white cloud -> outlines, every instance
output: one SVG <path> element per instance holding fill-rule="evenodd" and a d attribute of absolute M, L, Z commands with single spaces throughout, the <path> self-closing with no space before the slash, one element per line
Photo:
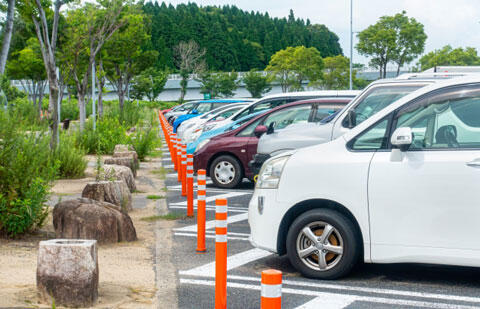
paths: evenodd
<path fill-rule="evenodd" d="M 383 0 L 353 0 L 354 20 L 354 31 L 361 31 L 378 20 L 382 15 L 392 15 L 405 10 L 409 16 L 424 24 L 427 36 L 426 51 L 430 51 L 448 44 L 454 47 L 463 47 L 468 46 L 480 48 L 480 1 L 476 0 Z M 243 10 L 252 11 L 268 12 L 270 16 L 285 17 L 289 15 L 289 10 L 293 9 L 296 17 L 308 18 L 314 23 L 323 23 L 340 37 L 340 42 L 345 54 L 348 55 L 350 47 L 349 36 L 350 0 L 265 0 L 261 1 L 243 0 L 197 0 L 198 5 L 216 5 L 233 4 Z M 354 61 L 366 63 L 368 60 L 354 53 Z M 188 2 L 180 0 L 168 1 L 173 4 Z"/>

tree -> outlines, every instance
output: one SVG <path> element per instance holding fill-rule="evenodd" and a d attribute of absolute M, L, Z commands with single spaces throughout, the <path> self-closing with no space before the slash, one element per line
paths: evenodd
<path fill-rule="evenodd" d="M 252 70 L 244 74 L 242 80 L 246 88 L 250 93 L 253 98 L 260 98 L 264 94 L 268 92 L 272 89 L 268 76 L 264 76 L 262 73 L 256 72 L 253 68 Z"/>
<path fill-rule="evenodd" d="M 104 45 L 117 30 L 124 25 L 126 21 L 122 17 L 125 8 L 123 0 L 104 0 L 98 4 L 86 3 L 82 6 L 68 12 L 67 19 L 68 27 L 65 32 L 66 41 L 64 49 L 64 54 L 68 55 L 66 61 L 70 64 L 70 68 L 77 92 L 80 118 L 80 131 L 84 129 L 86 117 L 85 99 L 90 83 L 90 79 L 92 66 L 95 61 L 96 56 Z"/>
<path fill-rule="evenodd" d="M 450 66 L 454 65 L 461 66 L 476 65 L 480 65 L 480 58 L 477 53 L 476 49 L 472 47 L 461 48 L 461 47 L 453 49 L 450 45 L 447 45 L 442 48 L 438 50 L 433 51 L 426 54 L 419 59 L 419 65 L 421 66 L 421 70 L 425 70 L 433 67 L 440 66 Z"/>
<path fill-rule="evenodd" d="M 183 102 L 187 89 L 189 76 L 193 73 L 198 74 L 203 72 L 206 68 L 206 63 L 204 58 L 206 51 L 205 49 L 201 49 L 195 41 L 191 40 L 187 42 L 181 42 L 174 47 L 175 62 L 180 72 L 181 80 L 180 82 L 181 90 L 179 101 Z"/>
<path fill-rule="evenodd" d="M 165 85 L 168 78 L 168 73 L 165 71 L 161 71 L 151 67 L 142 72 L 137 76 L 133 78 L 132 83 L 132 96 L 136 99 L 141 100 L 146 96 L 150 102 L 153 102 L 163 90 Z"/>
<path fill-rule="evenodd" d="M 271 72 L 276 79 L 280 82 L 283 92 L 290 90 L 299 90 L 303 89 L 303 83 L 308 80 L 312 84 L 316 82 L 322 78 L 323 60 L 318 50 L 313 47 L 307 48 L 304 46 L 298 46 L 296 47 L 289 47 L 274 54 L 270 60 L 269 64 L 265 70 Z"/>
<path fill-rule="evenodd" d="M 53 21 L 50 28 L 50 24 L 47 20 L 46 9 L 50 12 L 50 7 L 39 0 L 24 0 L 20 8 L 21 13 L 25 19 L 30 18 L 32 19 L 39 44 L 49 84 L 49 110 L 53 111 L 51 114 L 52 126 L 51 124 L 52 132 L 50 145 L 52 149 L 56 148 L 56 141 L 58 130 L 58 109 L 57 102 L 59 94 L 59 89 L 58 76 L 56 70 L 56 49 L 58 34 L 58 29 L 60 14 L 60 9 L 63 4 L 70 0 L 55 0 L 54 4 Z"/>
<path fill-rule="evenodd" d="M 393 62 L 397 64 L 397 76 L 401 67 L 405 64 L 410 62 L 423 52 L 427 36 L 425 34 L 423 25 L 413 18 L 409 18 L 404 11 L 393 16 L 384 16 L 375 24 L 370 26 L 358 34 L 359 42 L 356 47 L 360 54 L 372 57 L 370 61 L 371 66 L 379 69 L 380 78 L 386 78 L 386 67 L 389 62 Z"/>
<path fill-rule="evenodd" d="M 237 79 L 239 74 L 235 72 L 227 73 L 217 73 L 205 72 L 200 74 L 198 80 L 202 85 L 200 92 L 205 94 L 206 93 L 210 93 L 212 99 L 219 96 L 224 97 L 230 97 L 234 95 L 234 91 L 238 88 L 238 83 Z"/>
<path fill-rule="evenodd" d="M 315 86 L 321 87 L 323 89 L 333 90 L 337 90 L 348 89 L 349 85 L 349 67 L 350 61 L 347 57 L 340 55 L 332 57 L 327 57 L 323 59 L 324 63 L 324 70 L 323 79 L 316 83 L 315 82 Z M 355 89 L 362 89 L 366 82 L 362 79 L 357 78 L 357 72 L 356 68 L 360 66 L 361 69 L 361 65 L 353 64 L 354 69 L 352 73 L 353 85 Z"/>
<path fill-rule="evenodd" d="M 158 52 L 153 50 L 144 50 L 143 48 L 150 39 L 148 25 L 148 21 L 145 14 L 140 11 L 137 6 L 129 6 L 124 18 L 126 23 L 117 33 L 116 32 L 105 46 L 105 56 L 103 60 L 104 67 L 107 78 L 115 88 L 118 94 L 120 110 L 123 112 L 125 97 L 128 92 L 132 78 L 155 63 L 158 57 Z"/>
<path fill-rule="evenodd" d="M 20 80 L 24 89 L 32 100 L 34 106 L 37 106 L 37 97 L 38 99 L 38 107 L 39 115 L 42 108 L 42 100 L 46 85 L 45 78 L 46 80 L 46 74 L 45 67 L 43 62 L 39 44 L 37 38 L 32 38 L 27 41 L 27 47 L 19 51 L 12 54 L 12 59 L 10 59 L 7 66 L 7 71 L 10 78 Z"/>
<path fill-rule="evenodd" d="M 2 48 L 0 54 L 0 74 L 4 74 L 8 55 L 13 31 L 14 20 L 15 10 L 15 0 L 7 0 L 7 12 L 6 21 L 4 27 L 3 35 Z"/>

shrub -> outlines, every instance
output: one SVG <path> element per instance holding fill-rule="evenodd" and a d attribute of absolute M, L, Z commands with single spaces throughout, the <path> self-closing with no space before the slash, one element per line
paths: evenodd
<path fill-rule="evenodd" d="M 88 162 L 84 157 L 86 152 L 83 148 L 77 147 L 75 141 L 75 137 L 64 132 L 61 136 L 59 145 L 54 153 L 54 160 L 56 160 L 58 165 L 58 176 L 62 178 L 78 178 L 83 177 Z"/>
<path fill-rule="evenodd" d="M 42 225 L 48 212 L 45 202 L 48 198 L 48 192 L 57 172 L 57 166 L 52 157 L 49 145 L 49 136 L 43 131 L 27 133 L 20 131 L 16 118 L 12 118 L 4 113 L 0 113 L 0 232 L 10 236 L 14 236 L 34 230 Z"/>
<path fill-rule="evenodd" d="M 83 132 L 78 132 L 76 137 L 77 145 L 81 148 L 85 149 L 86 152 L 90 154 L 112 154 L 116 144 L 124 144 L 128 142 L 128 138 L 126 132 L 126 127 L 120 124 L 116 118 L 109 118 L 105 117 L 98 120 L 96 124 L 96 131 L 93 130 L 93 123 L 91 119 L 87 121 Z"/>
<path fill-rule="evenodd" d="M 150 126 L 145 129 L 138 130 L 134 136 L 130 138 L 130 143 L 134 149 L 137 153 L 139 160 L 144 161 L 146 156 L 154 150 L 159 144 L 160 140 L 158 136 L 158 130 Z"/>

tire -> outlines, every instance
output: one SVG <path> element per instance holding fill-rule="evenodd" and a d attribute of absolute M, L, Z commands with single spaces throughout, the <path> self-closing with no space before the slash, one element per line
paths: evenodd
<path fill-rule="evenodd" d="M 233 188 L 240 184 L 243 178 L 243 173 L 242 168 L 240 163 L 237 159 L 232 156 L 228 155 L 222 155 L 215 159 L 210 166 L 209 173 L 211 179 L 216 187 L 223 188 Z"/>
<path fill-rule="evenodd" d="M 287 236 L 287 255 L 291 263 L 303 276 L 311 278 L 328 280 L 329 279 L 336 279 L 346 275 L 351 271 L 358 261 L 361 250 L 361 240 L 352 222 L 347 218 L 338 212 L 328 209 L 315 209 L 304 213 L 295 220 L 290 227 Z M 313 246 L 313 242 L 306 235 L 303 231 L 307 227 L 314 233 L 309 235 L 320 241 L 326 226 L 333 227 L 326 243 L 328 245 L 324 248 L 324 242 L 317 246 Z M 305 258 L 299 257 L 299 250 L 305 250 Z M 342 248 L 341 255 L 337 253 L 340 246 Z"/>

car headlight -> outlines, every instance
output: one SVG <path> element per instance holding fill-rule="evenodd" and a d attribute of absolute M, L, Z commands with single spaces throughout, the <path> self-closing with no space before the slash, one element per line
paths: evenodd
<path fill-rule="evenodd" d="M 196 146 L 198 147 L 196 147 L 194 152 L 197 152 L 198 151 L 207 144 L 210 140 L 211 139 L 206 139 L 202 141 Z"/>
<path fill-rule="evenodd" d="M 274 189 L 278 188 L 278 186 L 283 169 L 286 163 L 290 157 L 290 155 L 284 156 L 277 158 L 271 159 L 265 162 L 262 167 L 259 174 L 258 179 L 257 177 L 256 187 L 260 189 Z"/>

